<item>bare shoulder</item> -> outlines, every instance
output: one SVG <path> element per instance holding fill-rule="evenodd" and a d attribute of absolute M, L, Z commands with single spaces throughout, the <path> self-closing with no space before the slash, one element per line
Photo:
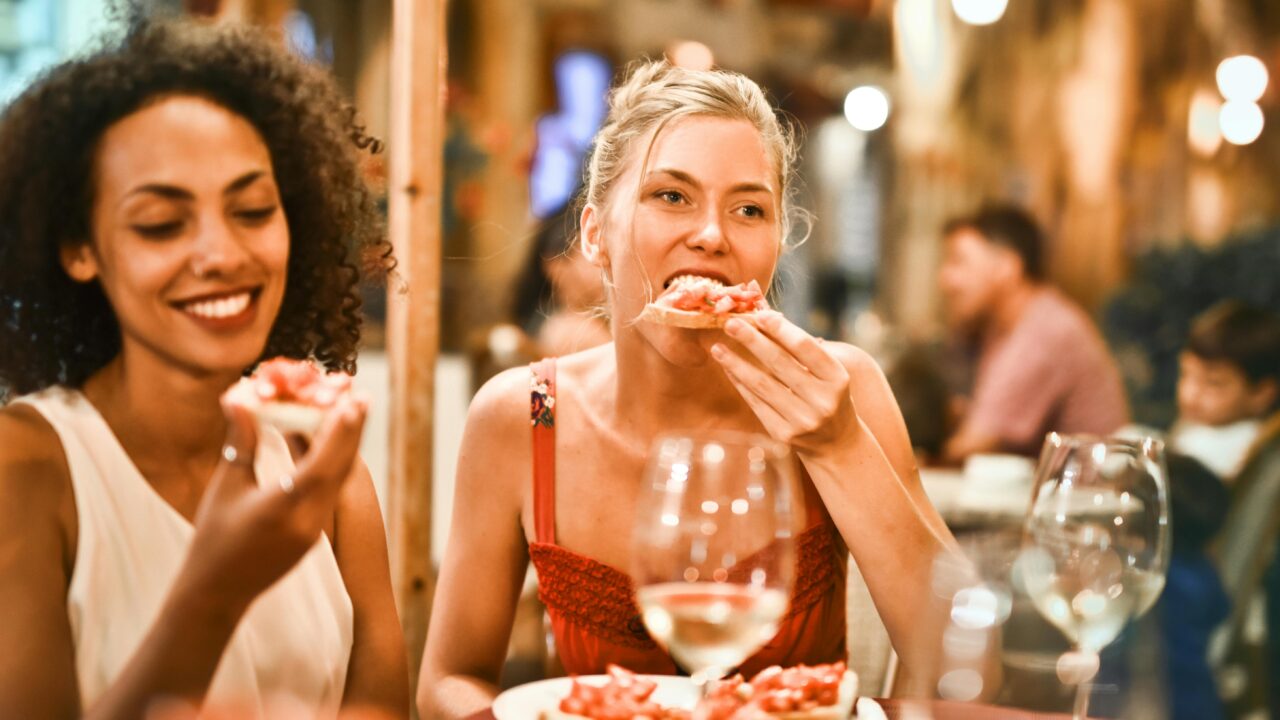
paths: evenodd
<path fill-rule="evenodd" d="M 516 367 L 504 371 L 487 381 L 472 399 L 467 412 L 467 434 L 477 434 L 501 443 L 509 442 L 516 434 L 527 434 L 530 426 L 529 420 L 532 371 L 527 367 Z"/>
<path fill-rule="evenodd" d="M 530 419 L 532 373 L 528 367 L 517 367 L 502 372 L 485 383 L 473 398 L 468 409 L 462 441 L 457 460 L 457 488 L 462 493 L 478 492 L 489 498 L 489 509 L 493 509 L 498 497 L 520 501 L 522 487 L 529 475 L 532 461 L 532 431 Z"/>
<path fill-rule="evenodd" d="M 64 562 L 69 568 L 76 530 L 75 508 L 70 479 L 70 474 L 61 442 L 56 432 L 38 411 L 26 405 L 10 405 L 0 409 L 0 537 L 13 533 L 10 537 L 32 537 L 61 538 L 61 542 L 48 543 L 47 552 L 62 554 Z"/>
<path fill-rule="evenodd" d="M 851 380 L 856 383 L 860 381 L 877 380 L 883 381 L 884 374 L 878 362 L 867 352 L 853 345 L 842 342 L 824 342 L 823 347 L 843 365 L 849 373 Z"/>
<path fill-rule="evenodd" d="M 69 475 L 61 442 L 56 432 L 40 413 L 28 405 L 12 404 L 0 409 L 0 493 L 7 495 L 18 484 L 49 488 L 65 485 Z"/>

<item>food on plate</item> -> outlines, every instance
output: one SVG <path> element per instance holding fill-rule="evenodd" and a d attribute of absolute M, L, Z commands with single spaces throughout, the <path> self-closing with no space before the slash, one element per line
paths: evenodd
<path fill-rule="evenodd" d="M 812 666 L 800 665 L 788 668 L 773 666 L 763 670 L 746 683 L 740 675 L 714 683 L 693 711 L 663 706 L 650 699 L 657 684 L 616 665 L 608 665 L 608 681 L 602 685 L 592 685 L 574 679 L 570 694 L 561 700 L 557 709 L 541 713 L 541 720 L 633 720 L 639 718 L 658 720 L 843 720 L 851 716 L 857 696 L 857 676 L 842 662 Z"/>
<path fill-rule="evenodd" d="M 702 701 L 694 716 L 698 720 L 843 720 L 850 716 L 857 696 L 857 676 L 842 662 L 812 666 L 800 665 L 788 668 L 772 666 L 761 671 L 748 682 L 737 676 L 716 684 Z"/>
<path fill-rule="evenodd" d="M 344 373 L 327 373 L 315 362 L 293 360 L 280 357 L 261 363 L 250 376 L 242 378 L 225 393 L 228 401 L 253 411 L 260 421 L 275 426 L 281 433 L 302 435 L 309 438 L 318 430 L 327 411 L 344 396 L 350 394 L 352 377 Z"/>
<path fill-rule="evenodd" d="M 689 720 L 690 712 L 685 709 L 665 707 L 650 699 L 657 686 L 652 680 L 638 676 L 619 666 L 611 664 L 607 666 L 608 681 L 602 685 L 592 685 L 573 678 L 570 694 L 561 700 L 557 709 L 542 711 L 541 720 L 577 720 L 581 718 L 589 718 L 593 720 L 631 720 L 635 718 L 645 718 L 649 720 Z"/>
<path fill-rule="evenodd" d="M 671 280 L 662 294 L 646 306 L 639 316 L 641 320 L 683 328 L 706 329 L 723 327 L 730 318 L 746 316 L 768 309 L 762 290 L 755 280 L 732 286 L 727 286 L 715 279 L 696 275 L 681 275 Z"/>

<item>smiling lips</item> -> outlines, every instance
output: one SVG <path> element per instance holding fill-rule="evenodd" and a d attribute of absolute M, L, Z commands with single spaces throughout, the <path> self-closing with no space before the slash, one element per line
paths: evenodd
<path fill-rule="evenodd" d="M 252 314 L 253 302 L 257 294 L 257 290 L 242 290 L 219 295 L 207 295 L 199 298 L 173 303 L 176 308 L 203 325 L 221 328 L 239 325 L 250 318 Z"/>

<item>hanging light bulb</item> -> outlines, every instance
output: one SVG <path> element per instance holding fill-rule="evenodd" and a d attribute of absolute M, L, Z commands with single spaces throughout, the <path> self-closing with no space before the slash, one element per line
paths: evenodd
<path fill-rule="evenodd" d="M 868 85 L 857 87 L 850 91 L 844 100 L 844 113 L 846 118 L 853 127 L 864 132 L 871 132 L 878 129 L 884 125 L 889 115 L 890 109 L 888 98 L 884 91 L 877 87 Z"/>
<path fill-rule="evenodd" d="M 1239 101 L 1229 101 L 1223 104 L 1219 116 L 1219 121 L 1223 137 L 1229 142 L 1236 145 L 1246 145 L 1256 140 L 1260 135 L 1264 126 L 1264 116 L 1259 106 L 1255 102 Z"/>
<path fill-rule="evenodd" d="M 1008 4 L 1008 0 L 952 0 L 952 7 L 957 16 L 964 22 L 974 25 L 988 25 L 997 21 L 1003 16 Z"/>
<path fill-rule="evenodd" d="M 1229 101 L 1255 102 L 1261 98 L 1265 91 L 1269 80 L 1267 68 L 1263 62 L 1256 57 L 1248 55 L 1240 55 L 1224 59 L 1219 65 L 1216 72 L 1217 84 L 1223 97 Z"/>

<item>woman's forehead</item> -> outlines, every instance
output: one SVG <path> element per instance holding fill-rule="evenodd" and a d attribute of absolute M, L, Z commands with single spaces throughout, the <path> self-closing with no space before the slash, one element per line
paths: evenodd
<path fill-rule="evenodd" d="M 95 157 L 95 170 L 101 191 L 109 186 L 116 192 L 125 193 L 134 185 L 151 183 L 184 186 L 207 182 L 220 187 L 252 169 L 268 172 L 272 169 L 270 153 L 259 133 L 248 120 L 216 103 L 198 96 L 174 95 L 148 104 L 113 124 L 104 133 Z"/>
<path fill-rule="evenodd" d="M 694 179 L 703 184 L 729 186 L 747 184 L 762 186 L 775 195 L 779 192 L 777 172 L 761 132 L 747 120 L 703 115 L 692 115 L 675 119 L 643 137 L 629 149 L 628 168 L 631 173 L 645 172 L 642 181 L 655 174 L 674 172 Z"/>

